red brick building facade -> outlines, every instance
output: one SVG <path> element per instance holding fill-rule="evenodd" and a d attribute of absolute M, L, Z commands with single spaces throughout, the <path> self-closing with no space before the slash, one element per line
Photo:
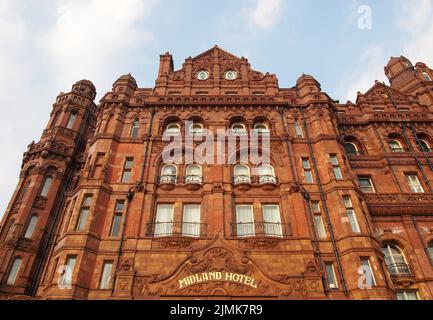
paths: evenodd
<path fill-rule="evenodd" d="M 404 57 L 392 58 L 384 70 L 392 86 L 377 82 L 366 94 L 359 93 L 356 103 L 340 104 L 321 91 L 320 85 L 312 76 L 302 75 L 293 88 L 279 88 L 277 76 L 252 70 L 248 61 L 215 47 L 194 58 L 187 58 L 179 71 L 175 71 L 171 54 L 162 54 L 155 88 L 139 88 L 131 75 L 121 76 L 97 106 L 94 101 L 97 92 L 91 81 L 83 80 L 74 84 L 71 91 L 57 95 L 47 127 L 38 143 L 31 143 L 24 155 L 19 182 L 2 221 L 0 236 L 0 293 L 2 298 L 33 297 L 43 299 L 158 299 L 162 298 L 311 299 L 433 299 L 433 73 L 424 63 L 413 65 Z M 163 133 L 191 131 L 199 135 L 204 128 L 214 132 L 230 128 L 247 136 L 253 134 L 270 137 L 270 166 L 257 168 L 251 163 L 191 164 L 166 165 L 161 156 L 168 143 L 162 139 Z M 187 120 L 195 124 L 185 128 Z"/>

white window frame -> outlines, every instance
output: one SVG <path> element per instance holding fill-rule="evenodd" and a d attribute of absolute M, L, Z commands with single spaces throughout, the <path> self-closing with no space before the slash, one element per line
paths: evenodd
<path fill-rule="evenodd" d="M 374 273 L 371 263 L 371 258 L 369 257 L 361 257 L 361 265 L 363 266 L 367 266 L 369 269 L 371 276 L 371 286 L 376 286 L 377 284 Z M 363 264 L 363 262 L 366 262 L 366 265 Z"/>
<path fill-rule="evenodd" d="M 200 227 L 201 229 L 201 205 L 199 204 L 186 204 L 183 206 L 182 229 L 182 235 L 185 237 L 195 237 L 197 238 L 201 236 Z M 191 216 L 191 212 L 187 213 L 188 212 L 188 208 L 194 208 L 192 207 L 198 208 L 198 212 L 194 212 Z"/>
<path fill-rule="evenodd" d="M 281 214 L 280 207 L 279 205 L 271 204 L 264 204 L 262 206 L 263 226 L 263 230 L 266 237 L 283 237 L 282 219 Z M 276 208 L 276 212 L 277 212 L 276 216 L 272 217 L 266 216 L 266 208 Z M 271 220 L 273 221 L 268 221 Z"/>
<path fill-rule="evenodd" d="M 243 238 L 254 237 L 256 233 L 255 234 L 255 230 L 254 209 L 252 204 L 240 204 L 236 205 L 236 215 L 237 237 L 239 238 Z M 240 216 L 240 214 L 239 209 L 243 207 L 244 208 L 249 208 L 249 210 L 248 217 L 242 216 Z M 242 223 L 247 224 L 246 226 L 242 225 Z"/>
<path fill-rule="evenodd" d="M 154 237 L 158 238 L 165 237 L 169 237 L 173 235 L 173 231 L 174 213 L 175 205 L 172 203 L 162 203 L 157 205 L 155 220 Z M 162 212 L 161 214 L 160 208 L 165 207 L 163 206 L 168 207 L 170 206 L 171 210 L 171 212 L 166 216 L 161 217 Z"/>
<path fill-rule="evenodd" d="M 307 184 L 314 184 L 314 178 L 313 173 L 311 167 L 310 159 L 308 158 L 301 158 L 301 162 L 303 169 L 303 174 L 306 180 Z M 308 162 L 308 166 L 305 166 L 306 162 Z"/>
<path fill-rule="evenodd" d="M 325 263 L 325 268 L 327 276 L 327 278 L 328 288 L 331 289 L 335 290 L 339 288 L 339 286 L 335 270 L 334 263 Z M 330 277 L 332 277 L 334 281 L 331 284 Z M 330 267 L 330 269 L 327 268 Z"/>
<path fill-rule="evenodd" d="M 372 179 L 370 177 L 360 176 L 362 177 L 358 177 L 358 179 L 360 186 L 361 191 L 365 193 L 376 193 L 376 192 Z M 361 180 L 368 180 L 370 185 L 371 191 L 364 191 L 362 186 L 361 185 Z M 364 188 L 366 188 L 365 186 Z"/>
<path fill-rule="evenodd" d="M 350 196 L 344 196 L 343 199 L 344 204 L 346 208 L 346 213 L 350 223 L 352 232 L 355 233 L 361 233 L 360 227 L 358 221 L 355 210 L 353 206 L 352 201 Z"/>
<path fill-rule="evenodd" d="M 113 261 L 104 261 L 102 269 L 100 282 L 99 289 L 103 290 L 107 290 L 110 289 L 111 285 L 111 281 L 113 269 Z"/>
<path fill-rule="evenodd" d="M 406 174 L 406 180 L 410 189 L 412 193 L 425 193 L 424 189 L 419 180 L 418 176 L 415 174 Z"/>

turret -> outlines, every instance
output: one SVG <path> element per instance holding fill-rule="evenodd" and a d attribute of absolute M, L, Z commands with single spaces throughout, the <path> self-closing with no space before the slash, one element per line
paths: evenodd
<path fill-rule="evenodd" d="M 58 213 L 63 195 L 77 167 L 76 163 L 83 151 L 85 139 L 91 134 L 94 124 L 96 107 L 93 101 L 97 94 L 94 86 L 89 80 L 83 80 L 73 84 L 71 92 L 59 94 L 54 104 L 47 127 L 44 131 L 39 142 L 32 142 L 24 154 L 20 178 L 15 192 L 4 216 L 0 236 L 0 292 L 8 294 L 29 294 L 37 281 L 41 265 L 53 227 L 57 222 Z"/>

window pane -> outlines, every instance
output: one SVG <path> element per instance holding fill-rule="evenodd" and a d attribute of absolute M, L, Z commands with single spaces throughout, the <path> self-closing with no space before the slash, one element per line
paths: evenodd
<path fill-rule="evenodd" d="M 250 205 L 237 205 L 236 208 L 236 214 L 237 232 L 237 236 L 240 237 L 253 236 L 255 235 L 255 231 L 253 211 L 253 207 Z"/>
<path fill-rule="evenodd" d="M 130 182 L 131 176 L 131 171 L 124 171 L 123 175 L 122 180 L 123 183 L 127 183 Z"/>
<path fill-rule="evenodd" d="M 319 213 L 321 212 L 320 203 L 317 201 L 315 201 L 311 203 L 313 213 Z"/>
<path fill-rule="evenodd" d="M 366 275 L 368 283 L 367 281 L 367 284 L 369 286 L 375 286 L 376 284 L 372 269 L 370 263 L 369 258 L 362 258 L 361 260 L 361 264 L 364 268 L 364 274 Z"/>
<path fill-rule="evenodd" d="M 314 220 L 315 218 L 315 221 L 316 231 L 320 239 L 321 238 L 326 238 L 326 233 L 323 222 L 323 219 L 321 215 L 315 215 Z"/>
<path fill-rule="evenodd" d="M 334 289 L 338 288 L 337 282 L 336 279 L 335 272 L 333 264 L 326 264 L 326 271 L 328 280 L 329 288 Z"/>
<path fill-rule="evenodd" d="M 31 239 L 35 228 L 38 220 L 38 217 L 33 215 L 30 221 L 25 234 L 25 238 L 30 239 Z"/>
<path fill-rule="evenodd" d="M 72 284 L 72 278 L 76 261 L 76 257 L 69 257 L 67 258 L 66 267 L 63 274 L 61 276 L 60 280 L 60 284 L 68 286 Z"/>
<path fill-rule="evenodd" d="M 243 165 L 237 165 L 235 168 L 235 175 L 238 176 L 249 176 L 249 170 L 247 166 Z"/>
<path fill-rule="evenodd" d="M 335 155 L 330 155 L 330 157 L 332 165 L 336 165 L 340 164 L 338 162 L 337 156 Z"/>
<path fill-rule="evenodd" d="M 184 236 L 188 236 L 199 237 L 200 235 L 200 205 L 185 205 L 184 207 L 183 220 L 182 229 L 182 233 Z"/>
<path fill-rule="evenodd" d="M 295 126 L 296 136 L 300 138 L 304 137 L 303 136 L 303 132 L 301 127 L 298 121 L 295 121 Z"/>
<path fill-rule="evenodd" d="M 85 196 L 85 198 L 84 198 L 82 206 L 90 206 L 92 201 L 92 196 Z"/>
<path fill-rule="evenodd" d="M 89 208 L 82 208 L 80 214 L 76 229 L 76 231 L 83 231 L 86 225 L 89 212 Z"/>
<path fill-rule="evenodd" d="M 354 210 L 350 209 L 346 211 L 347 212 L 351 226 L 353 232 L 357 233 L 361 232 L 360 231 L 356 217 Z"/>
<path fill-rule="evenodd" d="M 116 203 L 115 212 L 123 212 L 124 206 L 124 201 L 117 201 Z"/>
<path fill-rule="evenodd" d="M 14 285 L 20 268 L 21 262 L 21 258 L 15 258 L 9 273 L 8 279 L 7 280 L 7 284 L 10 285 Z"/>
<path fill-rule="evenodd" d="M 170 236 L 172 235 L 173 221 L 173 215 L 174 205 L 170 204 L 160 204 L 157 208 L 157 213 L 155 222 L 156 222 L 154 235 L 156 236 L 154 237 Z"/>
<path fill-rule="evenodd" d="M 309 160 L 308 158 L 303 158 L 302 160 L 303 168 L 306 169 L 310 169 L 310 165 Z"/>
<path fill-rule="evenodd" d="M 132 169 L 133 163 L 133 158 L 127 158 L 125 162 L 125 164 L 124 168 L 127 169 Z"/>
<path fill-rule="evenodd" d="M 313 176 L 311 171 L 305 171 L 304 174 L 305 174 L 306 182 L 311 184 L 312 183 L 314 182 Z"/>
<path fill-rule="evenodd" d="M 343 179 L 341 171 L 339 167 L 334 167 L 333 169 L 335 178 L 337 179 L 335 180 L 341 180 Z"/>
<path fill-rule="evenodd" d="M 46 177 L 43 187 L 40 194 L 41 196 L 46 197 L 48 194 L 53 180 L 52 177 Z"/>
<path fill-rule="evenodd" d="M 71 113 L 69 117 L 67 125 L 67 129 L 72 129 L 77 116 L 77 114 L 75 113 Z"/>
<path fill-rule="evenodd" d="M 115 237 L 119 235 L 120 228 L 122 220 L 122 214 L 115 214 L 113 220 L 111 232 L 110 236 Z"/>
<path fill-rule="evenodd" d="M 346 208 L 351 208 L 353 207 L 351 199 L 349 196 L 345 196 L 344 198 L 343 196 L 343 200 Z"/>
<path fill-rule="evenodd" d="M 264 232 L 266 236 L 271 236 L 282 237 L 283 235 L 282 227 L 281 222 L 281 217 L 279 207 L 278 205 L 263 205 L 262 208 L 263 214 L 264 228 Z"/>
<path fill-rule="evenodd" d="M 109 289 L 110 285 L 112 270 L 113 263 L 111 262 L 105 262 L 104 264 L 101 278 L 100 289 Z"/>

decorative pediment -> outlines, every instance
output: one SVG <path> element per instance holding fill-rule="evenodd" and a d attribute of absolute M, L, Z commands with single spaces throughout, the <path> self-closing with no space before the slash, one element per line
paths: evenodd
<path fill-rule="evenodd" d="M 187 259 L 171 274 L 167 276 L 156 274 L 143 275 L 137 274 L 134 278 L 132 286 L 132 296 L 136 298 L 165 297 L 174 296 L 207 297 L 211 296 L 222 297 L 244 297 L 265 296 L 277 298 L 296 299 L 316 298 L 323 295 L 323 291 L 320 273 L 312 262 L 306 265 L 306 270 L 302 275 L 296 276 L 283 274 L 271 276 L 267 274 L 248 256 L 247 252 L 234 248 L 219 234 L 208 246 L 196 251 Z"/>
<path fill-rule="evenodd" d="M 375 85 L 366 92 L 366 93 L 361 96 L 368 101 L 380 102 L 387 103 L 392 98 L 396 102 L 401 102 L 410 103 L 410 99 L 407 95 L 384 84 L 376 81 Z"/>

